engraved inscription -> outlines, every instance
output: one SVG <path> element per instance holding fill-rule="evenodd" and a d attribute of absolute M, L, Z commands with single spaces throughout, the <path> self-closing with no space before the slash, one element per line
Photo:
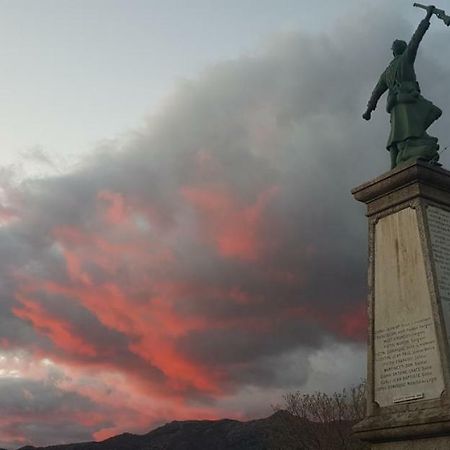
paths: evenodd
<path fill-rule="evenodd" d="M 431 244 L 437 279 L 440 297 L 447 333 L 447 337 L 450 341 L 450 212 L 441 209 L 430 205 L 427 209 Z"/>
<path fill-rule="evenodd" d="M 436 341 L 433 335 L 433 326 L 432 317 L 418 320 L 410 324 L 400 324 L 384 329 L 377 330 L 375 334 L 375 363 L 378 374 L 375 387 L 376 393 L 381 393 L 385 391 L 399 392 L 404 388 L 414 388 L 415 394 L 394 398 L 394 402 L 417 400 L 424 397 L 422 392 L 424 387 L 437 381 L 433 365 L 436 349 Z"/>
<path fill-rule="evenodd" d="M 423 238 L 419 231 L 417 211 L 412 208 L 406 208 L 376 221 L 375 230 L 374 255 L 374 290 L 373 319 L 374 335 L 373 358 L 374 401 L 381 407 L 388 406 L 404 402 L 419 401 L 439 398 L 444 390 L 444 380 L 434 320 L 430 287 L 427 272 Z"/>

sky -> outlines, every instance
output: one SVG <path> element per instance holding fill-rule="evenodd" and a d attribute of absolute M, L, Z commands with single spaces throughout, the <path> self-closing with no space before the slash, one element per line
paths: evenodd
<path fill-rule="evenodd" d="M 171 420 L 230 418 L 246 419 L 267 416 L 288 391 L 334 391 L 359 382 L 365 375 L 367 235 L 364 208 L 352 199 L 350 189 L 388 170 L 388 119 L 382 99 L 370 123 L 360 119 L 372 89 L 390 59 L 389 49 L 393 38 L 408 39 L 424 14 L 408 2 L 368 1 L 230 1 L 50 0 L 0 0 L 0 382 L 0 447 L 14 449 L 27 444 L 42 445 L 104 439 L 124 431 L 142 433 Z M 440 138 L 443 150 L 450 140 L 445 104 L 450 104 L 447 28 L 435 19 L 419 52 L 416 67 L 423 94 L 445 110 L 430 132 Z M 441 161 L 448 167 L 449 155 L 444 149 Z"/>

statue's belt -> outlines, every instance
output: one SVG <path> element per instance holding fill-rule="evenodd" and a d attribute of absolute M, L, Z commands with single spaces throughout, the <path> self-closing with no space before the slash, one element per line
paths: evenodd
<path fill-rule="evenodd" d="M 390 113 L 393 107 L 398 104 L 413 103 L 417 102 L 420 94 L 420 88 L 417 82 L 405 82 L 395 86 L 390 90 L 387 101 L 387 111 Z"/>

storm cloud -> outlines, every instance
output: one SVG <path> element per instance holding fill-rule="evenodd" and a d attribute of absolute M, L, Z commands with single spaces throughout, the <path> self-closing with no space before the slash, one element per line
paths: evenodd
<path fill-rule="evenodd" d="M 68 173 L 14 183 L 14 177 L 3 176 L 0 210 L 0 341 L 5 352 L 0 379 L 0 442 L 44 444 L 70 440 L 100 439 L 124 431 L 145 431 L 164 421 L 183 418 L 246 417 L 256 413 L 264 400 L 268 413 L 271 399 L 286 391 L 314 385 L 314 378 L 319 372 L 327 388 L 340 388 L 328 380 L 340 371 L 339 383 L 353 383 L 363 376 L 365 331 L 366 226 L 362 208 L 351 199 L 350 188 L 388 169 L 388 156 L 384 148 L 388 118 L 381 103 L 372 124 L 360 119 L 372 87 L 388 61 L 391 37 L 412 34 L 409 24 L 380 15 L 365 16 L 366 29 L 348 22 L 319 36 L 295 32 L 278 35 L 254 54 L 210 67 L 195 79 L 180 83 L 158 113 L 149 118 L 147 125 L 96 149 L 80 166 Z M 426 96 L 442 106 L 450 103 L 450 94 L 441 80 L 450 79 L 450 65 L 438 60 L 438 51 L 447 36 L 435 31 L 427 55 L 419 55 L 418 70 Z M 335 348 L 338 355 L 359 354 L 349 361 L 353 372 L 324 362 Z M 28 364 L 39 365 L 42 360 L 61 377 L 49 384 L 46 373 L 29 369 Z M 40 407 L 63 424 L 49 431 L 48 423 L 34 418 Z M 450 140 L 446 114 L 435 131 L 444 144 Z M 22 364 L 13 375 L 8 371 L 15 357 Z"/>

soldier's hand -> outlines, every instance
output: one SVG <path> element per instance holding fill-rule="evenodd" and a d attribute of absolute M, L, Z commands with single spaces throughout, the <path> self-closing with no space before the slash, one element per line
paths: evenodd
<path fill-rule="evenodd" d="M 365 120 L 369 121 L 371 118 L 371 111 L 367 110 L 362 116 Z"/>
<path fill-rule="evenodd" d="M 427 17 L 429 20 L 433 14 L 436 8 L 434 5 L 431 5 L 426 7 L 427 13 Z"/>

